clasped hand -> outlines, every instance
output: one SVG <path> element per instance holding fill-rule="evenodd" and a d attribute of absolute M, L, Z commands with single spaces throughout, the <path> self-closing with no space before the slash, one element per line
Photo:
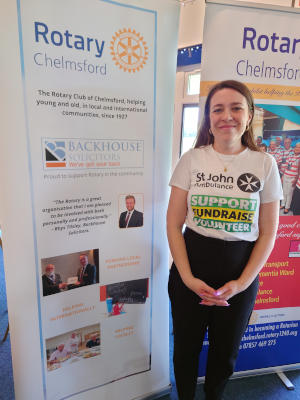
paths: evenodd
<path fill-rule="evenodd" d="M 240 286 L 237 280 L 233 280 L 228 282 L 220 288 L 216 289 L 211 287 L 201 280 L 196 278 L 191 278 L 193 279 L 185 284 L 201 298 L 199 304 L 209 306 L 214 306 L 212 305 L 221 306 L 229 306 L 228 300 L 232 297 L 237 294 L 241 291 Z"/>

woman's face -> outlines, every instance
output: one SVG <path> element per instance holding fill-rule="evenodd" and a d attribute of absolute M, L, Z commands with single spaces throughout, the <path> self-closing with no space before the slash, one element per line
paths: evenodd
<path fill-rule="evenodd" d="M 240 93 L 234 89 L 224 88 L 215 93 L 212 97 L 210 103 L 210 128 L 214 137 L 214 142 L 219 145 L 231 146 L 234 145 L 241 146 L 241 138 L 246 129 L 247 124 L 250 122 L 252 115 L 249 111 L 249 109 L 246 98 Z"/>

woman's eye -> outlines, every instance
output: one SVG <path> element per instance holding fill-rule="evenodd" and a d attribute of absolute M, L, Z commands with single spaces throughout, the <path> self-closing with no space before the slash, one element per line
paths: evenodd
<path fill-rule="evenodd" d="M 220 112 L 223 110 L 219 108 L 218 109 L 214 109 L 213 112 L 216 113 Z"/>
<path fill-rule="evenodd" d="M 238 111 L 242 109 L 242 107 L 233 107 L 232 110 L 234 111 Z"/>

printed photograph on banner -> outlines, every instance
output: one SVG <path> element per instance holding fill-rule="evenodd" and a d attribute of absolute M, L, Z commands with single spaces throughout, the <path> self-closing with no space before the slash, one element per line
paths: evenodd
<path fill-rule="evenodd" d="M 103 286 L 100 286 L 100 302 L 106 302 L 107 314 L 108 317 L 115 316 L 128 313 L 132 311 L 136 308 L 136 305 L 144 305 L 146 301 L 149 296 L 149 279 L 147 278 L 135 280 L 115 283 Z"/>
<path fill-rule="evenodd" d="M 144 194 L 139 193 L 123 194 L 119 196 L 119 228 L 127 228 L 142 227 L 144 223 L 144 217 L 143 213 L 144 209 Z"/>
<path fill-rule="evenodd" d="M 46 339 L 46 349 L 47 369 L 49 372 L 60 368 L 69 366 L 85 359 L 97 356 L 101 354 L 100 347 L 101 341 L 100 328 L 100 324 L 95 324 L 67 332 L 58 336 Z"/>
<path fill-rule="evenodd" d="M 273 156 L 277 164 L 282 183 L 284 199 L 281 201 L 280 210 L 280 215 L 300 215 L 300 117 L 300 106 L 294 106 L 267 104 L 256 104 L 255 109 L 254 132 L 257 145 L 264 151 Z"/>
<path fill-rule="evenodd" d="M 290 240 L 289 257 L 291 258 L 296 257 L 300 257 L 300 240 L 292 240 L 291 242 Z"/>
<path fill-rule="evenodd" d="M 46 258 L 41 259 L 42 286 L 43 296 L 48 296 L 64 292 L 82 287 L 99 283 L 99 249 L 94 249 Z"/>

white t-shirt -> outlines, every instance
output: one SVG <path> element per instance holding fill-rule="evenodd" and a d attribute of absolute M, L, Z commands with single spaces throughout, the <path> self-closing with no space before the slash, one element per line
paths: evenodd
<path fill-rule="evenodd" d="M 78 352 L 79 339 L 77 336 L 73 338 L 71 337 L 66 341 L 65 345 L 65 349 L 69 352 Z"/>
<path fill-rule="evenodd" d="M 49 359 L 49 361 L 53 361 L 58 360 L 58 361 L 66 357 L 67 357 L 68 353 L 68 352 L 65 348 L 61 351 L 60 351 L 57 349 L 52 353 Z"/>
<path fill-rule="evenodd" d="M 190 150 L 182 156 L 177 165 L 170 181 L 170 186 L 175 186 L 184 190 L 188 191 L 187 202 L 188 210 L 185 223 L 187 227 L 205 236 L 217 238 L 230 241 L 239 240 L 255 241 L 259 235 L 258 219 L 260 204 L 282 199 L 282 188 L 277 166 L 273 157 L 263 152 L 253 151 L 247 148 L 237 155 L 224 155 L 216 152 L 211 145 Z"/>

